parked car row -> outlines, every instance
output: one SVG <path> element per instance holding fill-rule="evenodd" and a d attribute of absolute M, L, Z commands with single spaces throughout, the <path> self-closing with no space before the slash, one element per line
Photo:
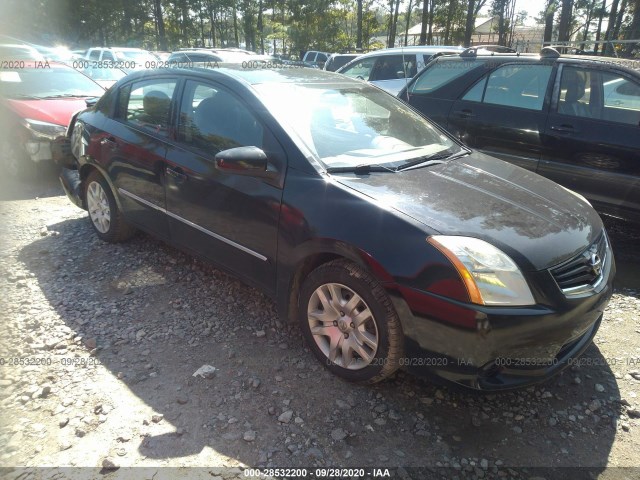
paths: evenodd
<path fill-rule="evenodd" d="M 205 68 L 188 55 L 221 54 L 203 49 L 178 51 L 189 59 L 170 68 L 124 73 L 107 92 L 86 76 L 62 64 L 0 71 L 3 118 L 2 158 L 7 172 L 51 158 L 53 149 L 62 168 L 61 182 L 71 201 L 87 210 L 94 233 L 105 242 L 125 241 L 139 229 L 206 258 L 272 296 L 283 319 L 298 321 L 314 356 L 331 371 L 348 380 L 370 383 L 385 379 L 400 367 L 475 389 L 498 390 L 540 382 L 563 369 L 587 348 L 597 331 L 612 290 L 616 264 L 603 224 L 590 202 L 603 212 L 640 221 L 637 189 L 640 116 L 640 70 L 608 59 L 566 57 L 550 49 L 537 56 L 443 47 L 377 51 L 354 59 L 342 68 L 343 75 L 313 69 L 243 68 L 242 62 Z M 254 58 L 237 50 L 223 54 Z"/>

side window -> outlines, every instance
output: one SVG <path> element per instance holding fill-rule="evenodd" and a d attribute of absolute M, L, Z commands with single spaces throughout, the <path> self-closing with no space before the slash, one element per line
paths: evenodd
<path fill-rule="evenodd" d="M 327 61 L 327 57 L 326 55 L 322 53 L 318 53 L 316 57 L 316 62 L 325 62 Z"/>
<path fill-rule="evenodd" d="M 177 54 L 172 54 L 169 58 L 168 62 L 172 62 L 181 63 L 185 61 L 186 59 L 186 57 L 184 53 L 175 53 Z"/>
<path fill-rule="evenodd" d="M 407 76 L 411 67 L 410 64 L 415 65 L 416 61 L 415 55 L 385 55 L 378 57 L 370 77 L 370 80 L 388 80 L 402 78 Z"/>
<path fill-rule="evenodd" d="M 508 106 L 541 111 L 552 71 L 552 65 L 543 65 L 524 64 L 520 65 L 503 65 L 489 75 L 483 99 L 483 103 Z"/>
<path fill-rule="evenodd" d="M 488 76 L 485 76 L 473 86 L 467 92 L 462 98 L 462 100 L 478 102 L 482 102 L 483 97 Z"/>
<path fill-rule="evenodd" d="M 475 68 L 483 66 L 484 64 L 475 60 L 453 61 L 443 61 L 439 59 L 430 64 L 415 81 L 410 88 L 410 93 L 429 93 L 439 88 L 445 84 L 461 76 Z"/>
<path fill-rule="evenodd" d="M 89 54 L 89 59 L 91 60 L 95 60 L 95 61 L 99 60 L 100 56 L 100 50 L 93 49 L 95 50 L 91 50 Z"/>
<path fill-rule="evenodd" d="M 619 74 L 605 72 L 602 74 L 603 96 L 603 120 L 611 121 L 639 126 L 640 124 L 640 83 L 634 81 Z"/>
<path fill-rule="evenodd" d="M 558 102 L 558 113 L 571 116 L 593 118 L 598 116 L 596 112 L 597 108 L 595 100 L 592 105 L 592 85 L 596 80 L 597 74 L 591 70 L 574 68 L 569 66 L 565 66 L 562 72 Z"/>
<path fill-rule="evenodd" d="M 358 78 L 360 79 L 369 80 L 371 72 L 376 62 L 376 57 L 370 57 L 356 62 L 347 69 L 341 72 L 343 74 L 351 78 Z"/>
<path fill-rule="evenodd" d="M 102 61 L 115 61 L 115 59 L 113 55 L 110 51 L 104 51 L 102 57 Z"/>
<path fill-rule="evenodd" d="M 107 116 L 111 114 L 113 103 L 114 103 L 115 91 L 114 89 L 109 89 L 98 101 L 95 108 L 98 111 Z"/>
<path fill-rule="evenodd" d="M 119 116 L 128 123 L 138 127 L 141 127 L 155 134 L 159 134 L 164 136 L 168 136 L 168 128 L 170 121 L 170 111 L 171 101 L 176 85 L 176 80 L 159 79 L 137 82 L 133 83 L 130 88 L 130 92 L 126 99 L 120 98 L 120 105 L 126 105 L 125 109 L 119 109 Z"/>
<path fill-rule="evenodd" d="M 263 149 L 263 127 L 258 120 L 239 99 L 226 90 L 207 84 L 195 81 L 187 81 L 181 103 L 179 126 L 178 133 L 180 141 L 204 151 L 209 155 L 231 148 L 243 146 L 255 146 Z"/>

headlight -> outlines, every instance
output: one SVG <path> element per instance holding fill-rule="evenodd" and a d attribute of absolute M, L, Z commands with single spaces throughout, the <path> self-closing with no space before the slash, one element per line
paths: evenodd
<path fill-rule="evenodd" d="M 64 135 L 66 132 L 66 127 L 61 125 L 30 119 L 25 119 L 25 126 L 37 136 L 45 137 L 52 140 L 61 135 Z"/>
<path fill-rule="evenodd" d="M 489 243 L 479 239 L 461 236 L 436 236 L 427 237 L 427 241 L 443 253 L 452 263 L 460 275 L 468 291 L 470 298 L 473 303 L 484 305 L 521 306 L 535 304 L 534 298 L 526 281 L 517 265 L 503 252 Z"/>

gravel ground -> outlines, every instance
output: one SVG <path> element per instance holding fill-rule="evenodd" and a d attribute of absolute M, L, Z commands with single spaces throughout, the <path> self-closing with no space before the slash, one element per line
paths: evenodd
<path fill-rule="evenodd" d="M 52 171 L 30 184 L 0 180 L 0 298 L 2 334 L 0 344 L 0 478 L 65 478 L 101 475 L 117 478 L 133 466 L 142 467 L 132 478 L 175 478 L 180 475 L 214 478 L 246 478 L 246 467 L 382 467 L 398 478 L 607 478 L 638 478 L 640 434 L 640 276 L 639 229 L 620 222 L 607 221 L 619 269 L 617 289 L 596 339 L 579 364 L 547 383 L 516 392 L 481 395 L 436 385 L 401 372 L 390 381 L 370 387 L 351 385 L 332 376 L 317 363 L 303 343 L 298 326 L 280 323 L 271 300 L 234 278 L 142 233 L 127 243 L 112 246 L 95 239 L 85 213 L 72 205 L 63 195 Z M 216 369 L 203 377 L 192 375 L 205 364 Z M 585 467 L 589 470 L 548 470 L 544 467 Z M 179 471 L 160 468 L 208 467 Z"/>

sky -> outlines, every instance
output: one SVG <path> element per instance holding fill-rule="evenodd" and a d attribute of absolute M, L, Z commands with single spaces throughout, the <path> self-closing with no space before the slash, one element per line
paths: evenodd
<path fill-rule="evenodd" d="M 528 15 L 524 25 L 535 25 L 536 23 L 535 19 L 538 15 L 544 8 L 545 4 L 545 0 L 516 0 L 515 11 L 516 13 L 523 10 L 527 11 Z M 487 5 L 481 10 L 481 14 L 488 15 L 490 7 L 491 0 L 487 0 Z"/>

